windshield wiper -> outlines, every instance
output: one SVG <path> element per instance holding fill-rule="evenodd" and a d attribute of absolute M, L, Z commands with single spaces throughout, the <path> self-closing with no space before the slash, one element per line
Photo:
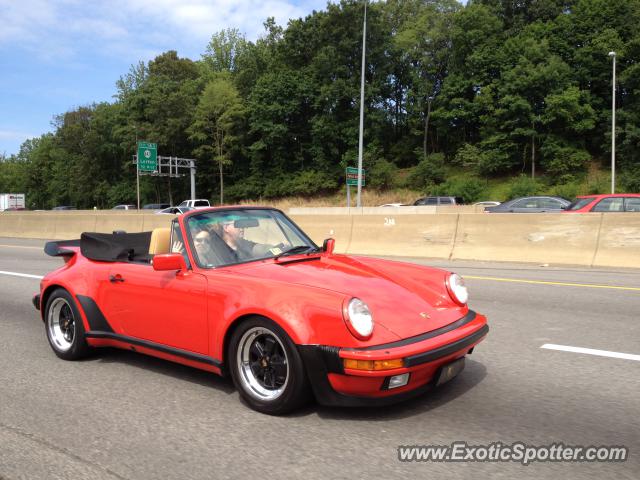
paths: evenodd
<path fill-rule="evenodd" d="M 293 255 L 299 253 L 311 253 L 318 252 L 320 249 L 316 247 L 305 245 L 301 245 L 299 246 L 295 246 L 272 257 L 276 260 L 284 256 Z"/>

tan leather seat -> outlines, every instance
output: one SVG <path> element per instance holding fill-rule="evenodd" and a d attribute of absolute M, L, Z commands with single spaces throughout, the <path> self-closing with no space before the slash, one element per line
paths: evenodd
<path fill-rule="evenodd" d="M 170 228 L 155 228 L 152 232 L 149 249 L 149 254 L 152 255 L 165 254 L 170 252 Z"/>

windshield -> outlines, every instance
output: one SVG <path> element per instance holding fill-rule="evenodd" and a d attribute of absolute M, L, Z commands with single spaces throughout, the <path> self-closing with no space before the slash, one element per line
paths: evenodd
<path fill-rule="evenodd" d="M 275 210 L 251 209 L 236 209 L 202 213 L 190 216 L 186 223 L 187 234 L 197 263 L 200 267 L 209 268 L 277 257 L 294 248 L 296 252 L 303 253 L 303 249 L 311 251 L 318 248 L 303 232 L 280 212 Z"/>
<path fill-rule="evenodd" d="M 578 210 L 582 208 L 590 203 L 595 199 L 591 198 L 578 198 L 566 209 L 569 210 Z"/>

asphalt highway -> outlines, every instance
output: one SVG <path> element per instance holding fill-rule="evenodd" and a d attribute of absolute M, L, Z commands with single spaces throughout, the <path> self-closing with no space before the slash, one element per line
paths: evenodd
<path fill-rule="evenodd" d="M 361 479 L 463 478 L 636 479 L 640 477 L 640 270 L 604 270 L 509 264 L 405 260 L 450 269 L 465 276 L 471 294 L 470 307 L 488 316 L 491 330 L 486 340 L 473 352 L 459 377 L 430 394 L 393 407 L 360 409 L 326 408 L 313 404 L 288 417 L 272 417 L 256 413 L 241 403 L 231 383 L 211 374 L 126 351 L 102 350 L 84 362 L 59 361 L 47 344 L 43 325 L 30 300 L 39 287 L 38 277 L 61 265 L 61 260 L 45 256 L 42 241 L 0 238 L 0 479 L 109 479 L 338 478 Z M 628 461 L 615 463 L 487 463 L 399 462 L 398 445 L 448 445 L 459 440 L 473 445 L 521 442 L 532 445 L 628 446 Z M 540 348 L 547 344 L 629 354 L 623 358 Z"/>

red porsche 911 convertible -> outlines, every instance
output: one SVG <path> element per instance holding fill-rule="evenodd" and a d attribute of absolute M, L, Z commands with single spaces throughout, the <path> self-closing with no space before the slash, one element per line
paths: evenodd
<path fill-rule="evenodd" d="M 281 211 L 269 208 L 227 207 L 193 211 L 173 219 L 171 227 L 140 233 L 83 233 L 81 239 L 46 243 L 45 253 L 64 258 L 65 265 L 45 276 L 33 303 L 41 312 L 49 343 L 58 357 L 67 360 L 79 359 L 98 347 L 117 347 L 136 351 L 224 375 L 230 375 L 242 398 L 254 409 L 269 414 L 283 414 L 299 406 L 314 396 L 320 404 L 349 406 L 384 405 L 415 396 L 456 376 L 464 368 L 464 359 L 488 333 L 487 318 L 467 308 L 467 290 L 461 277 L 447 271 L 381 259 L 335 254 L 333 238 L 319 247 Z"/>

